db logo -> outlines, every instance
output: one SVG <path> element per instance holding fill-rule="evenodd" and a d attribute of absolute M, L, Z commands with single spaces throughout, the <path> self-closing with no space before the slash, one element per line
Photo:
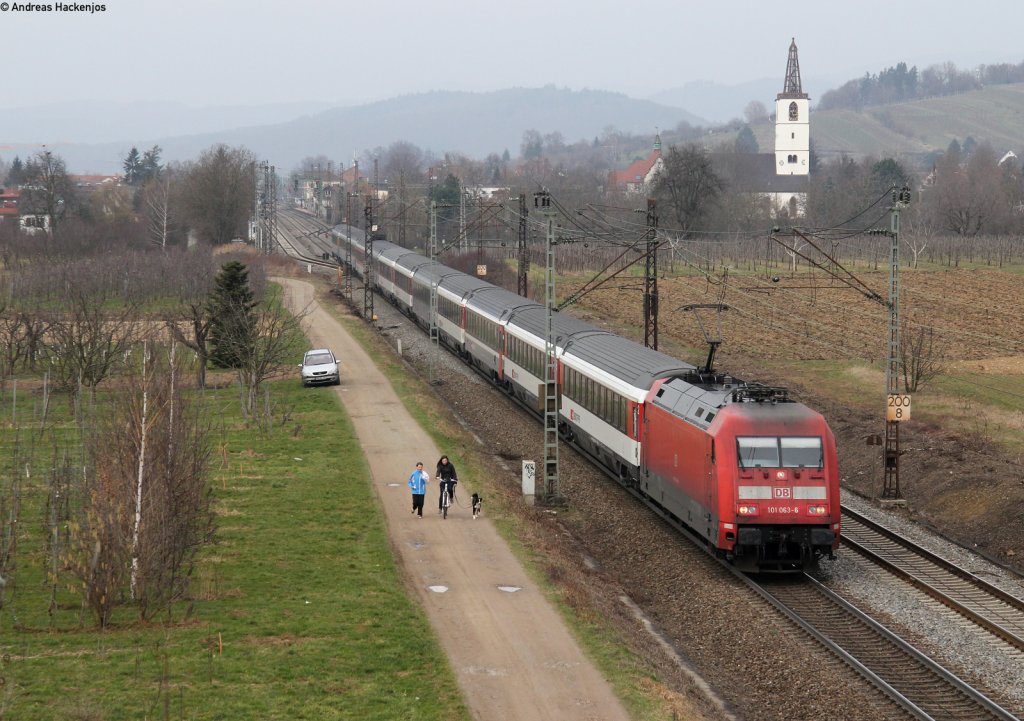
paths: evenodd
<path fill-rule="evenodd" d="M 574 409 L 570 409 L 570 413 L 569 414 L 570 420 L 574 421 L 578 419 L 578 415 L 576 413 Z"/>
<path fill-rule="evenodd" d="M 791 497 L 791 489 L 787 488 L 773 488 L 773 497 L 779 499 L 787 499 Z"/>

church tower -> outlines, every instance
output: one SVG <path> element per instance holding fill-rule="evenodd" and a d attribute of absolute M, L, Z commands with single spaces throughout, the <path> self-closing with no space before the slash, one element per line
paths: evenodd
<path fill-rule="evenodd" d="M 797 49 L 794 38 L 790 45 L 783 93 L 779 93 L 776 100 L 775 165 L 776 175 L 809 175 L 809 100 L 807 95 L 802 92 Z"/>

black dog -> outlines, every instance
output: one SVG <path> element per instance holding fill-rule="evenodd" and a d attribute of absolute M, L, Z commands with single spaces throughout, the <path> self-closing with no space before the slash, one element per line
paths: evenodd
<path fill-rule="evenodd" d="M 477 493 L 472 493 L 472 514 L 474 519 L 480 515 L 482 511 L 482 496 Z"/>

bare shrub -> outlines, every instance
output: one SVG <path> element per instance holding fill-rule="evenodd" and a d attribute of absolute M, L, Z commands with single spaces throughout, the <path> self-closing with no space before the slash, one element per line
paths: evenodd
<path fill-rule="evenodd" d="M 129 597 L 136 602 L 140 617 L 146 620 L 161 612 L 171 613 L 172 603 L 188 597 L 188 585 L 197 551 L 213 537 L 213 517 L 210 504 L 208 469 L 210 453 L 209 428 L 200 410 L 180 391 L 178 365 L 173 353 L 148 343 L 140 366 L 127 375 L 127 385 L 91 423 L 91 433 L 86 444 L 89 470 L 84 480 L 80 510 L 73 524 L 67 565 L 82 584 L 83 602 L 91 609 L 99 625 L 106 626 L 116 605 Z"/>

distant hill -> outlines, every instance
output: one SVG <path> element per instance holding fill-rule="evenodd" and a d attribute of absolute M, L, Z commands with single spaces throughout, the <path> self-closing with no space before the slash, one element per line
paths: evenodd
<path fill-rule="evenodd" d="M 404 140 L 439 154 L 454 150 L 476 158 L 506 150 L 517 155 L 524 131 L 532 129 L 544 134 L 560 131 L 567 144 L 597 138 L 610 126 L 623 132 L 653 134 L 656 128 L 673 128 L 681 122 L 699 125 L 707 122 L 681 109 L 606 91 L 559 89 L 551 86 L 537 89 L 517 88 L 488 93 L 438 92 L 410 95 L 354 107 L 336 108 L 284 122 L 191 135 L 168 137 L 153 136 L 128 142 L 61 146 L 58 150 L 75 172 L 117 172 L 128 146 L 134 144 L 141 148 L 159 144 L 164 150 L 164 161 L 191 159 L 215 143 L 244 146 L 281 168 L 290 169 L 304 157 L 322 154 L 345 161 L 365 150 Z"/>
<path fill-rule="evenodd" d="M 954 138 L 961 143 L 969 136 L 979 143 L 988 141 L 999 155 L 1011 149 L 1020 157 L 1024 148 L 1024 84 L 992 85 L 978 91 L 905 103 L 868 107 L 859 112 L 844 110 L 811 112 L 811 138 L 818 156 L 826 160 L 844 153 L 855 158 L 867 156 L 900 158 L 916 166 L 928 165 L 935 154 L 945 151 Z M 764 122 L 752 128 L 763 151 L 774 147 L 774 125 Z"/>
<path fill-rule="evenodd" d="M 693 81 L 682 86 L 661 91 L 648 97 L 652 101 L 671 106 L 684 108 L 707 120 L 706 124 L 724 124 L 736 118 L 743 118 L 746 106 L 753 100 L 760 101 L 771 113 L 777 94 L 783 89 L 784 78 L 781 72 L 779 76 L 730 85 L 709 81 Z M 807 92 L 813 104 L 824 93 L 843 82 L 846 78 L 830 77 L 808 77 L 802 83 L 803 90 Z"/>
<path fill-rule="evenodd" d="M 3 109 L 3 126 L 0 130 L 0 148 L 5 145 L 45 144 L 49 147 L 58 147 L 65 144 L 86 144 L 116 142 L 135 144 L 141 139 L 194 134 L 234 128 L 284 122 L 306 114 L 324 111 L 339 104 L 324 102 L 303 102 L 205 107 L 191 106 L 183 103 L 146 101 L 116 103 L 97 101 L 63 101 L 34 106 Z"/>

